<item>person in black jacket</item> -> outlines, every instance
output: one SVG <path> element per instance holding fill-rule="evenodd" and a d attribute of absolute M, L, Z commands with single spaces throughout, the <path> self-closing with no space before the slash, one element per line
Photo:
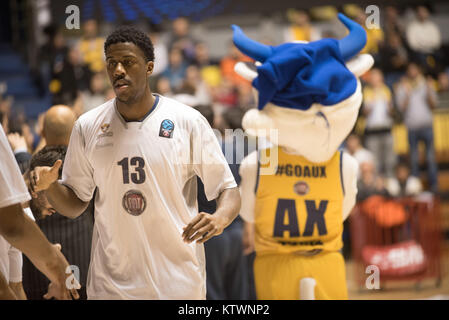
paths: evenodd
<path fill-rule="evenodd" d="M 72 264 L 72 270 L 82 286 L 79 291 L 80 299 L 87 299 L 86 290 L 87 275 L 90 259 L 90 250 L 92 238 L 93 222 L 92 203 L 82 215 L 77 218 L 72 220 L 61 215 L 52 208 L 47 199 L 44 192 L 40 192 L 37 196 L 30 201 L 30 208 L 38 225 L 51 243 L 61 243 L 63 253 Z M 32 264 L 26 257 L 24 257 L 23 266 L 23 288 L 29 300 L 41 300 L 46 292 L 49 282 Z M 64 160 L 67 146 L 60 145 L 58 146 L 46 146 L 34 155 L 31 159 L 30 166 L 31 171 L 37 166 L 51 166 L 58 160 Z"/>
<path fill-rule="evenodd" d="M 56 212 L 47 201 L 46 197 L 42 193 L 36 198 L 32 199 L 30 206 L 37 223 L 43 232 L 52 243 L 60 243 L 62 247 L 62 251 L 73 265 L 77 267 L 79 271 L 80 281 L 82 287 L 80 291 L 80 299 L 86 299 L 86 288 L 87 274 L 89 265 L 93 227 L 93 213 L 94 209 L 93 202 L 91 202 L 85 212 L 76 219 L 70 219 L 63 216 Z M 30 165 L 30 172 L 37 166 L 51 166 L 59 159 L 63 160 L 74 124 L 76 119 L 74 112 L 69 107 L 62 105 L 57 105 L 50 108 L 46 113 L 44 118 L 42 135 L 46 142 L 46 146 L 32 157 Z M 48 282 L 36 269 L 27 258 L 24 258 L 23 271 L 23 285 L 28 299 L 41 299 Z"/>

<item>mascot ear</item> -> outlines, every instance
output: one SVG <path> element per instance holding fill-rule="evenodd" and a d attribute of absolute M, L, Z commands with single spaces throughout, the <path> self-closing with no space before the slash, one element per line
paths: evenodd
<path fill-rule="evenodd" d="M 373 65 L 374 64 L 374 60 L 372 56 L 368 54 L 361 54 L 346 62 L 346 64 L 347 68 L 357 77 L 359 77 L 369 70 Z"/>
<path fill-rule="evenodd" d="M 251 63 L 239 62 L 235 64 L 234 69 L 235 72 L 247 80 L 251 82 L 258 76 L 257 69 L 254 68 L 255 65 Z"/>

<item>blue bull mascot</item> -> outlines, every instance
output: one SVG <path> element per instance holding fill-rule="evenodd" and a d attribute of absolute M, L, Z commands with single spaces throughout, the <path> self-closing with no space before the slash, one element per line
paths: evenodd
<path fill-rule="evenodd" d="M 358 54 L 366 44 L 366 33 L 362 27 L 340 13 L 338 18 L 350 32 L 342 39 L 324 39 L 308 43 L 303 42 L 285 43 L 278 46 L 270 46 L 259 43 L 247 37 L 238 26 L 233 26 L 233 42 L 241 52 L 256 60 L 256 64 L 236 63 L 235 71 L 251 82 L 256 92 L 258 107 L 245 113 L 242 124 L 247 134 L 270 140 L 271 145 L 247 155 L 240 166 L 242 202 L 241 216 L 249 224 L 253 226 L 256 257 L 254 264 L 254 273 L 257 299 L 347 299 L 347 290 L 344 260 L 341 253 L 343 224 L 354 206 L 357 192 L 356 184 L 358 165 L 354 158 L 338 149 L 354 126 L 362 100 L 362 92 L 359 77 L 372 67 L 374 60 L 369 54 Z"/>

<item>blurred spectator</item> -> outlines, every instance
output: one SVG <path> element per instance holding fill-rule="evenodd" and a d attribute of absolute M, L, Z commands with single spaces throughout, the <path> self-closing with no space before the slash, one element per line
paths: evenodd
<path fill-rule="evenodd" d="M 30 127 L 26 121 L 25 113 L 21 112 L 15 115 L 10 115 L 8 122 L 8 129 L 7 133 L 12 134 L 16 133 L 25 139 L 26 145 L 26 151 L 30 151 L 33 150 L 35 138 L 32 131 Z"/>
<path fill-rule="evenodd" d="M 418 145 L 419 141 L 423 141 L 425 145 L 430 189 L 433 192 L 437 192 L 437 166 L 435 158 L 433 126 L 433 117 L 432 110 L 436 107 L 437 99 L 436 93 L 431 82 L 426 80 L 419 66 L 414 63 L 410 63 L 407 69 L 407 74 L 398 85 L 396 95 L 398 108 L 404 113 L 404 121 L 408 131 L 408 137 L 410 150 L 411 168 L 412 175 L 419 178 L 419 162 Z"/>
<path fill-rule="evenodd" d="M 53 104 L 61 104 L 72 105 L 77 97 L 78 97 L 79 91 L 86 90 L 90 82 L 91 72 L 87 66 L 82 62 L 80 53 L 77 47 L 72 47 L 65 58 L 61 69 L 54 73 L 52 82 L 50 84 L 50 90 L 53 94 Z"/>
<path fill-rule="evenodd" d="M 105 94 L 106 92 L 106 85 L 107 83 L 105 75 L 103 72 L 98 72 L 91 77 L 90 81 L 90 85 L 88 89 L 83 91 L 82 94 L 83 105 L 83 109 L 80 113 L 84 113 L 94 108 L 103 104 L 106 100 Z"/>
<path fill-rule="evenodd" d="M 171 87 L 169 79 L 165 77 L 159 77 L 157 80 L 156 84 L 156 88 L 155 92 L 160 94 L 164 96 L 171 97 L 173 96 L 173 92 Z"/>
<path fill-rule="evenodd" d="M 183 57 L 187 59 L 188 63 L 194 61 L 195 57 L 195 43 L 196 43 L 195 39 L 191 36 L 190 31 L 190 24 L 187 18 L 183 17 L 179 17 L 172 22 L 172 31 L 169 42 L 169 49 L 170 51 L 175 47 L 181 50 Z"/>
<path fill-rule="evenodd" d="M 65 40 L 60 30 L 58 30 L 58 26 L 54 24 L 47 25 L 43 31 L 46 36 L 46 41 L 39 50 L 38 57 L 39 64 L 36 71 L 40 74 L 38 81 L 38 86 L 41 93 L 46 93 L 48 90 L 48 85 L 51 79 L 52 74 L 62 69 L 64 58 L 67 54 L 68 48 L 65 43 Z"/>
<path fill-rule="evenodd" d="M 195 57 L 194 64 L 195 64 L 200 68 L 201 68 L 213 65 L 218 65 L 219 61 L 214 60 L 210 57 L 209 53 L 209 49 L 206 43 L 202 42 L 198 42 L 195 47 Z"/>
<path fill-rule="evenodd" d="M 65 58 L 67 55 L 69 50 L 66 44 L 65 39 L 60 30 L 56 29 L 54 34 L 50 30 L 49 42 L 42 47 L 41 52 L 41 56 L 44 62 L 47 61 L 49 62 L 51 74 L 59 73 L 62 70 Z"/>
<path fill-rule="evenodd" d="M 203 42 L 196 43 L 195 52 L 195 63 L 199 68 L 201 73 L 201 77 L 207 85 L 211 87 L 215 87 L 219 85 L 221 81 L 221 72 L 219 66 L 219 61 L 214 60 L 210 58 L 209 53 L 209 49 L 207 45 Z"/>
<path fill-rule="evenodd" d="M 441 47 L 441 35 L 440 31 L 438 27 L 434 22 L 430 20 L 430 14 L 428 9 L 424 6 L 418 6 L 416 9 L 416 18 L 408 24 L 406 31 L 406 35 L 408 43 L 411 49 L 417 52 L 425 54 L 434 52 Z"/>
<path fill-rule="evenodd" d="M 380 55 L 380 65 L 382 69 L 385 73 L 385 81 L 389 88 L 393 88 L 393 84 L 399 80 L 404 74 L 409 60 L 409 56 L 407 50 L 403 44 L 402 40 L 398 33 L 391 32 L 389 35 L 385 44 L 381 47 L 379 55 Z"/>
<path fill-rule="evenodd" d="M 43 117 L 42 131 L 41 134 L 42 138 L 40 143 L 38 147 L 36 148 L 36 152 L 40 150 L 47 145 L 68 145 L 70 138 L 72 129 L 75 123 L 76 119 L 76 115 L 73 110 L 69 107 L 64 105 L 56 105 L 49 108 Z"/>
<path fill-rule="evenodd" d="M 244 110 L 247 110 L 256 107 L 256 96 L 255 96 L 253 88 L 249 86 L 238 86 L 237 88 L 238 100 L 238 107 Z"/>
<path fill-rule="evenodd" d="M 196 65 L 190 65 L 186 70 L 186 76 L 182 88 L 189 87 L 193 89 L 192 94 L 196 101 L 196 105 L 207 105 L 211 104 L 211 96 L 207 86 L 203 80 L 200 71 Z"/>
<path fill-rule="evenodd" d="M 346 151 L 352 156 L 356 159 L 360 167 L 362 163 L 367 162 L 373 163 L 376 161 L 372 152 L 364 148 L 361 142 L 361 140 L 359 136 L 355 134 L 350 134 L 346 140 Z M 359 173 L 360 175 L 360 171 L 359 169 Z"/>
<path fill-rule="evenodd" d="M 160 74 L 167 68 L 168 64 L 168 50 L 166 44 L 162 41 L 161 36 L 161 31 L 159 27 L 155 25 L 150 26 L 151 30 L 149 33 L 149 36 L 153 44 L 155 59 L 156 63 L 154 65 L 152 76 L 156 76 Z"/>
<path fill-rule="evenodd" d="M 68 145 L 70 138 L 72 129 L 75 123 L 76 118 L 74 113 L 69 107 L 62 105 L 57 105 L 51 107 L 45 114 L 42 135 L 46 142 L 46 145 Z"/>
<path fill-rule="evenodd" d="M 11 96 L 6 97 L 8 98 L 3 98 L 0 94 L 0 123 L 3 127 L 4 130 L 6 134 L 9 132 L 9 126 L 8 122 L 9 120 L 9 116 L 11 112 L 11 108 L 13 99 Z"/>
<path fill-rule="evenodd" d="M 395 197 L 418 196 L 422 191 L 422 185 L 420 180 L 416 177 L 410 175 L 410 168 L 406 162 L 400 162 L 396 165 L 395 172 L 395 177 L 388 178 L 386 182 L 386 188 L 391 196 Z"/>
<path fill-rule="evenodd" d="M 388 193 L 385 187 L 385 183 L 383 178 L 377 174 L 374 163 L 367 161 L 360 164 L 360 177 L 357 184 L 358 193 L 357 194 L 357 201 L 363 201 L 370 197 L 374 195 L 380 195 L 387 196 Z"/>
<path fill-rule="evenodd" d="M 105 66 L 104 49 L 104 43 L 105 39 L 98 36 L 98 30 L 97 21 L 91 19 L 84 22 L 82 27 L 83 35 L 78 44 L 78 48 L 80 52 L 83 63 L 86 64 L 93 73 L 103 71 Z"/>
<path fill-rule="evenodd" d="M 391 35 L 396 35 L 400 37 L 400 40 L 404 40 L 405 36 L 405 28 L 403 24 L 400 19 L 399 13 L 397 8 L 393 6 L 389 5 L 384 8 L 383 12 L 385 13 L 384 18 L 385 18 L 383 26 L 383 28 L 385 35 L 386 40 L 388 40 Z"/>
<path fill-rule="evenodd" d="M 291 24 L 284 32 L 284 42 L 301 41 L 315 41 L 320 39 L 321 37 L 317 29 L 312 26 L 309 16 L 306 12 L 302 10 L 291 9 L 287 11 L 287 17 Z"/>
<path fill-rule="evenodd" d="M 215 108 L 214 112 L 218 112 L 219 117 L 223 111 L 228 108 L 232 108 L 238 105 L 238 93 L 237 86 L 233 84 L 231 80 L 227 78 L 223 78 L 221 85 L 217 87 L 212 89 L 213 91 L 213 99 L 215 103 Z"/>
<path fill-rule="evenodd" d="M 28 147 L 25 138 L 21 135 L 16 132 L 14 133 L 9 133 L 7 136 L 9 142 L 14 153 L 15 158 L 19 166 L 21 173 L 24 174 L 29 167 L 29 164 L 31 159 L 31 155 L 28 151 Z"/>
<path fill-rule="evenodd" d="M 416 9 L 416 18 L 408 24 L 406 31 L 406 36 L 409 47 L 413 50 L 416 56 L 415 58 L 419 61 L 421 65 L 429 65 L 428 55 L 437 53 L 437 51 L 441 46 L 442 42 L 440 30 L 434 22 L 430 20 L 430 14 L 428 9 L 424 6 L 418 6 Z"/>
<path fill-rule="evenodd" d="M 234 71 L 234 67 L 237 62 L 250 62 L 253 60 L 241 53 L 235 46 L 231 41 L 229 44 L 229 50 L 227 55 L 221 60 L 220 65 L 221 72 L 223 77 L 230 81 L 230 85 L 238 86 L 242 85 L 251 86 L 250 82 L 239 75 Z"/>
<path fill-rule="evenodd" d="M 183 82 L 186 72 L 187 64 L 184 60 L 181 49 L 174 47 L 170 50 L 169 57 L 169 64 L 165 70 L 161 75 L 169 80 L 171 88 L 176 91 L 182 86 Z"/>
<path fill-rule="evenodd" d="M 448 108 L 449 106 L 449 76 L 447 72 L 442 72 L 438 74 L 438 101 L 437 108 Z"/>
<path fill-rule="evenodd" d="M 393 174 L 396 158 L 393 149 L 393 138 L 391 134 L 391 130 L 393 125 L 393 106 L 392 95 L 389 89 L 383 82 L 383 74 L 379 69 L 375 68 L 370 71 L 369 76 L 369 85 L 363 89 L 363 113 L 366 118 L 365 136 L 366 138 L 365 142 L 368 149 L 374 154 L 376 166 L 376 171 L 383 175 L 391 177 Z"/>

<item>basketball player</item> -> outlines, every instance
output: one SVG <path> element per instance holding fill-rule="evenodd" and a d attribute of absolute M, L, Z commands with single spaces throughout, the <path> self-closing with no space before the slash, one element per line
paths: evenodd
<path fill-rule="evenodd" d="M 60 214 L 75 218 L 84 211 L 96 187 L 94 232 L 92 243 L 92 258 L 89 270 L 87 290 L 88 299 L 205 299 L 205 267 L 203 242 L 220 233 L 231 223 L 238 213 L 240 205 L 240 196 L 234 179 L 215 136 L 205 118 L 192 108 L 165 97 L 151 93 L 147 78 L 152 74 L 154 65 L 154 52 L 152 42 L 143 32 L 131 27 L 121 27 L 111 34 L 105 42 L 105 51 L 107 72 L 117 97 L 82 115 L 77 121 L 72 133 L 66 157 L 61 181 L 57 182 L 57 173 L 61 163 L 57 161 L 53 167 L 37 167 L 31 173 L 35 191 L 45 190 L 49 201 Z M 197 210 L 197 175 L 203 182 L 206 195 L 209 200 L 217 198 L 217 211 L 212 215 Z"/>
<path fill-rule="evenodd" d="M 22 208 L 21 203 L 28 201 L 30 197 L 4 132 L 2 126 L 0 126 L 0 153 L 1 157 L 0 166 L 0 235 L 4 237 L 9 243 L 22 252 L 31 260 L 36 267 L 50 279 L 51 283 L 46 298 L 70 299 L 72 295 L 76 300 L 79 296 L 76 289 L 68 289 L 66 285 L 67 276 L 65 272 L 69 264 L 56 245 L 51 245 L 37 226 L 24 212 Z M 3 276 L 1 283 L 5 284 L 6 280 Z"/>

